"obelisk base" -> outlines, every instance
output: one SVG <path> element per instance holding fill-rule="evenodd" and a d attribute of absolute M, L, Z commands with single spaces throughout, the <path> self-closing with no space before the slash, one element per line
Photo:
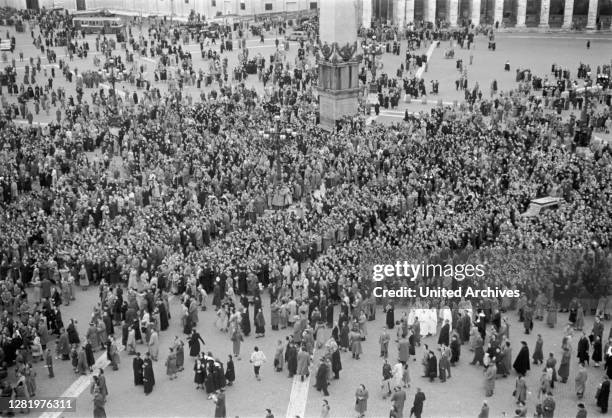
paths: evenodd
<path fill-rule="evenodd" d="M 326 130 L 331 131 L 335 129 L 337 121 L 347 116 L 354 116 L 358 114 L 358 103 L 359 89 L 350 89 L 346 90 L 331 90 L 319 92 L 319 100 L 320 126 Z"/>

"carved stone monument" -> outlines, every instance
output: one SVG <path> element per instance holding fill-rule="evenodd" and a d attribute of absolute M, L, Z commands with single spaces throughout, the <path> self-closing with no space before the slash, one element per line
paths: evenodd
<path fill-rule="evenodd" d="M 337 121 L 346 116 L 352 116 L 358 113 L 359 80 L 358 75 L 361 56 L 357 55 L 357 29 L 356 0 L 335 0 L 320 2 L 320 49 L 317 59 L 319 76 L 318 83 L 320 119 L 320 124 L 324 129 L 334 130 Z"/>

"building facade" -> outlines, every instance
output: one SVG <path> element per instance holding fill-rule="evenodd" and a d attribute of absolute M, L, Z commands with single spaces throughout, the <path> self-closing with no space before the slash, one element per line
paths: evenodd
<path fill-rule="evenodd" d="M 362 22 L 364 26 L 379 22 L 402 26 L 415 21 L 447 21 L 451 27 L 470 22 L 474 24 L 495 24 L 508 27 L 573 28 L 609 30 L 612 19 L 612 0 L 360 0 L 362 13 Z"/>
<path fill-rule="evenodd" d="M 0 6 L 11 7 L 23 9 L 29 8 L 34 9 L 43 8 L 64 8 L 70 10 L 90 10 L 107 9 L 117 11 L 122 11 L 138 15 L 158 15 L 184 17 L 188 17 L 192 10 L 207 18 L 211 18 L 229 15 L 248 16 L 268 14 L 293 14 L 297 12 L 316 11 L 321 0 L 0 0 Z"/>

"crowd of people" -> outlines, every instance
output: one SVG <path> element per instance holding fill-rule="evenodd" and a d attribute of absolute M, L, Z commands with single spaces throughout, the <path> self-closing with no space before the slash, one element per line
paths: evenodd
<path fill-rule="evenodd" d="M 291 329 L 291 337 L 278 343 L 273 367 L 303 378 L 314 367 L 317 389 L 327 395 L 329 384 L 342 370 L 341 353 L 349 350 L 358 360 L 369 320 L 374 318 L 377 304 L 372 294 L 371 265 L 409 258 L 428 261 L 479 262 L 487 266 L 487 281 L 469 284 L 522 290 L 522 299 L 503 298 L 454 302 L 432 299 L 411 308 L 441 312 L 425 335 L 437 333 L 441 322 L 439 349 L 425 349 L 424 376 L 446 380 L 464 342 L 476 353 L 473 363 L 486 365 L 487 395 L 493 395 L 495 376 L 527 372 L 531 356 L 522 349 L 514 365 L 502 311 L 517 309 L 528 333 L 545 311 L 548 325 L 555 326 L 557 310 L 574 312 L 576 329 L 590 311 L 609 316 L 604 280 L 610 272 L 612 170 L 610 148 L 601 143 L 590 158 L 577 155 L 574 135 L 579 123 L 546 113 L 542 98 L 527 87 L 485 96 L 477 89 L 461 108 L 437 108 L 392 126 L 348 123 L 332 134 L 317 127 L 313 43 L 302 43 L 295 63 L 278 51 L 271 60 L 258 59 L 257 76 L 265 86 L 263 95 L 241 77 L 233 77 L 223 52 L 204 52 L 210 72 L 197 71 L 191 56 L 177 46 L 182 36 L 161 20 L 149 37 L 130 35 L 128 54 L 140 54 L 144 44 L 159 64 L 146 81 L 144 67 L 136 68 L 134 94 L 119 89 L 91 90 L 118 73 L 77 75 L 75 98 L 52 84 L 56 75 L 32 60 L 27 82 L 37 89 L 17 106 L 2 98 L 4 113 L 0 143 L 0 250 L 2 370 L 17 366 L 16 393 L 36 394 L 31 362 L 43 358 L 52 376 L 54 359 L 48 345 L 57 337 L 55 359 L 70 361 L 76 374 L 90 374 L 96 366 L 94 351 L 104 349 L 111 367 L 118 368 L 121 349 L 133 357 L 134 381 L 149 395 L 155 385 L 152 363 L 162 359 L 171 380 L 185 369 L 183 341 L 177 337 L 166 358 L 159 351 L 160 334 L 169 328 L 171 295 L 181 300 L 181 323 L 194 362 L 194 383 L 215 400 L 218 416 L 225 416 L 225 390 L 235 379 L 233 358 L 239 359 L 241 342 L 255 329 L 255 337 L 264 337 L 268 329 Z M 404 364 L 420 342 L 422 322 L 414 315 L 402 319 L 398 332 L 401 364 L 382 368 L 395 413 L 401 416 L 410 377 Z M 65 15 L 46 11 L 31 18 L 32 38 L 43 53 L 69 33 L 78 64 L 90 47 Z M 379 101 L 396 106 L 402 90 L 416 96 L 424 93 L 424 84 L 414 78 L 417 55 L 410 55 L 396 78 L 378 74 L 374 64 L 365 79 L 378 85 Z M 198 310 L 214 307 L 218 329 L 226 333 L 234 349 L 226 362 L 202 349 L 203 339 L 197 332 Z M 62 319 L 62 306 L 74 302 L 80 288 L 99 287 L 101 303 L 93 310 L 85 339 L 78 335 L 75 319 Z M 31 101 L 56 110 L 57 120 L 45 126 L 18 126 L 13 118 L 33 119 Z M 551 390 L 557 372 L 565 381 L 569 375 L 547 360 L 540 403 L 543 413 L 551 408 Z M 597 363 L 609 363 L 602 332 L 595 330 L 585 352 Z M 564 204 L 535 216 L 523 216 L 533 198 L 560 197 Z M 96 372 L 92 392 L 97 416 L 102 416 L 108 391 L 101 372 Z M 216 80 L 196 100 L 182 88 L 201 82 L 210 73 Z M 162 91 L 157 77 L 174 63 L 185 69 Z M 68 84 L 79 72 L 71 54 L 59 67 Z M 106 60 L 121 61 L 115 43 L 96 40 Z M 424 28 L 409 34 L 415 44 L 443 36 Z M 358 388 L 355 408 L 361 416 L 367 409 L 368 389 Z M 585 127 L 610 113 L 591 106 L 585 117 Z M 257 350 L 250 357 L 257 379 L 266 355 Z M 393 301 L 385 300 L 387 328 L 394 329 Z M 413 408 L 419 417 L 426 396 L 419 390 Z M 518 378 L 516 400 L 524 406 L 523 387 Z M 389 335 L 381 338 L 381 356 L 388 352 Z M 606 408 L 609 381 L 598 394 Z M 398 277 L 390 277 L 385 286 L 407 285 Z M 426 284 L 457 285 L 435 276 Z M 568 341 L 560 366 L 574 353 Z M 42 71 L 46 80 L 37 85 L 36 74 Z M 474 37 L 458 34 L 469 43 Z"/>

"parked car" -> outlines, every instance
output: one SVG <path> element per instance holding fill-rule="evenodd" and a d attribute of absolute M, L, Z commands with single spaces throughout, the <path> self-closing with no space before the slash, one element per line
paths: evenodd
<path fill-rule="evenodd" d="M 308 36 L 306 32 L 300 31 L 294 31 L 287 35 L 287 40 L 292 41 L 296 41 L 307 40 Z"/>

